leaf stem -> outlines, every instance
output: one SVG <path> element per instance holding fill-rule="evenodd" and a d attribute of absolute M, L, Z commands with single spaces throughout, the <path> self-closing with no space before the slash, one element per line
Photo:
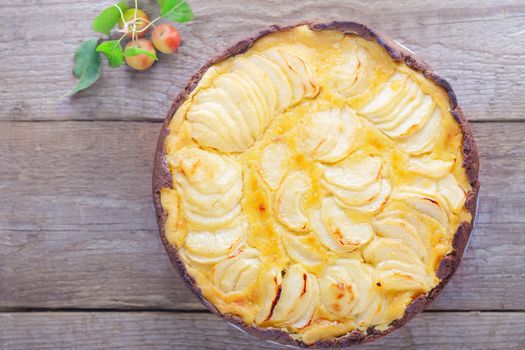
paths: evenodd
<path fill-rule="evenodd" d="M 126 22 L 124 18 L 124 15 L 121 9 L 118 5 L 119 4 L 113 4 L 113 6 L 117 8 L 119 10 L 121 17 L 122 22 L 124 23 Z"/>

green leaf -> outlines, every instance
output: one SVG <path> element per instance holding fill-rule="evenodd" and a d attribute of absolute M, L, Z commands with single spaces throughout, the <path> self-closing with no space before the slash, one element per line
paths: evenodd
<path fill-rule="evenodd" d="M 121 66 L 124 62 L 124 57 L 122 48 L 119 40 L 108 40 L 110 41 L 105 41 L 98 45 L 96 49 L 97 52 L 101 52 L 107 57 L 108 61 L 110 67 L 115 68 Z"/>
<path fill-rule="evenodd" d="M 121 14 L 118 8 L 124 13 L 127 9 L 127 1 L 123 0 L 116 4 L 109 7 L 105 9 L 96 17 L 92 23 L 92 29 L 96 32 L 104 33 L 109 36 L 110 32 L 115 26 L 121 17 Z"/>
<path fill-rule="evenodd" d="M 82 90 L 86 89 L 98 80 L 101 74 L 101 61 L 99 53 L 96 50 L 98 43 L 98 39 L 92 39 L 83 42 L 80 44 L 75 53 L 75 61 L 74 74 L 79 80 L 75 87 L 69 92 L 69 95 L 73 95 Z"/>
<path fill-rule="evenodd" d="M 127 47 L 124 52 L 124 56 L 129 57 L 135 56 L 140 54 L 144 54 L 156 60 L 157 60 L 157 55 L 153 52 L 148 51 L 137 47 L 135 47 L 129 46 L 131 47 Z"/>
<path fill-rule="evenodd" d="M 193 14 L 189 4 L 184 0 L 156 0 L 161 10 L 161 16 L 175 22 L 183 23 L 193 20 Z"/>

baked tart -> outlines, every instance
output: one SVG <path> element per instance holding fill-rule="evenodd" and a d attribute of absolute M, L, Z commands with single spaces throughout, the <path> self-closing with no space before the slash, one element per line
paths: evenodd
<path fill-rule="evenodd" d="M 303 23 L 288 27 L 272 27 L 253 38 L 239 42 L 201 68 L 175 100 L 162 126 L 155 158 L 153 191 L 161 237 L 171 260 L 187 284 L 209 310 L 263 339 L 304 347 L 346 346 L 376 339 L 403 325 L 428 305 L 436 297 L 457 269 L 472 229 L 479 183 L 477 150 L 466 119 L 449 84 L 406 48 L 365 26 L 351 22 Z"/>

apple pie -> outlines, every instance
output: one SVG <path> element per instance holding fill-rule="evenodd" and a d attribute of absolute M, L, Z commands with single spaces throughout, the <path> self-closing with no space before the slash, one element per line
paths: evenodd
<path fill-rule="evenodd" d="M 201 68 L 174 102 L 162 127 L 155 159 L 153 190 L 161 236 L 170 258 L 192 290 L 210 310 L 251 333 L 268 340 L 304 347 L 346 346 L 376 339 L 403 325 L 436 297 L 457 269 L 470 234 L 476 210 L 479 160 L 470 128 L 449 84 L 406 48 L 377 32 L 354 22 L 304 23 L 287 27 L 274 26 L 255 37 L 239 42 Z"/>

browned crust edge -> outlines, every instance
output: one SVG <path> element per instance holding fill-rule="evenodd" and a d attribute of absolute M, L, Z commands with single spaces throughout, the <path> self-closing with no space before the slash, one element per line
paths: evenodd
<path fill-rule="evenodd" d="M 187 285 L 201 301 L 207 309 L 221 317 L 226 321 L 240 329 L 265 340 L 298 347 L 311 348 L 343 347 L 372 341 L 390 333 L 406 323 L 430 305 L 433 300 L 438 296 L 458 268 L 463 254 L 470 237 L 475 217 L 479 187 L 478 175 L 479 171 L 479 160 L 477 148 L 468 122 L 461 108 L 458 104 L 455 93 L 449 83 L 440 77 L 423 61 L 413 53 L 386 36 L 359 23 L 334 21 L 328 23 L 302 22 L 288 26 L 274 25 L 252 37 L 233 45 L 201 67 L 175 99 L 162 125 L 155 154 L 153 174 L 153 199 L 161 238 L 170 259 Z M 357 35 L 369 41 L 375 41 L 382 46 L 395 61 L 403 61 L 411 68 L 418 71 L 444 89 L 448 95 L 452 114 L 463 130 L 463 166 L 466 170 L 472 189 L 467 195 L 466 206 L 472 216 L 472 223 L 463 222 L 454 235 L 452 251 L 441 260 L 437 273 L 440 283 L 428 293 L 413 300 L 407 308 L 403 317 L 391 323 L 388 329 L 380 331 L 370 327 L 366 334 L 360 331 L 353 331 L 340 337 L 321 340 L 309 345 L 292 338 L 288 332 L 273 328 L 263 328 L 252 325 L 247 325 L 237 316 L 221 314 L 202 294 L 200 289 L 187 271 L 175 248 L 168 243 L 165 237 L 165 228 L 166 215 L 160 203 L 160 192 L 163 187 L 173 188 L 171 175 L 165 156 L 165 140 L 169 132 L 168 125 L 175 112 L 197 85 L 208 68 L 221 61 L 246 51 L 260 38 L 274 32 L 292 28 L 307 24 L 312 31 L 335 30 L 345 33 Z"/>

